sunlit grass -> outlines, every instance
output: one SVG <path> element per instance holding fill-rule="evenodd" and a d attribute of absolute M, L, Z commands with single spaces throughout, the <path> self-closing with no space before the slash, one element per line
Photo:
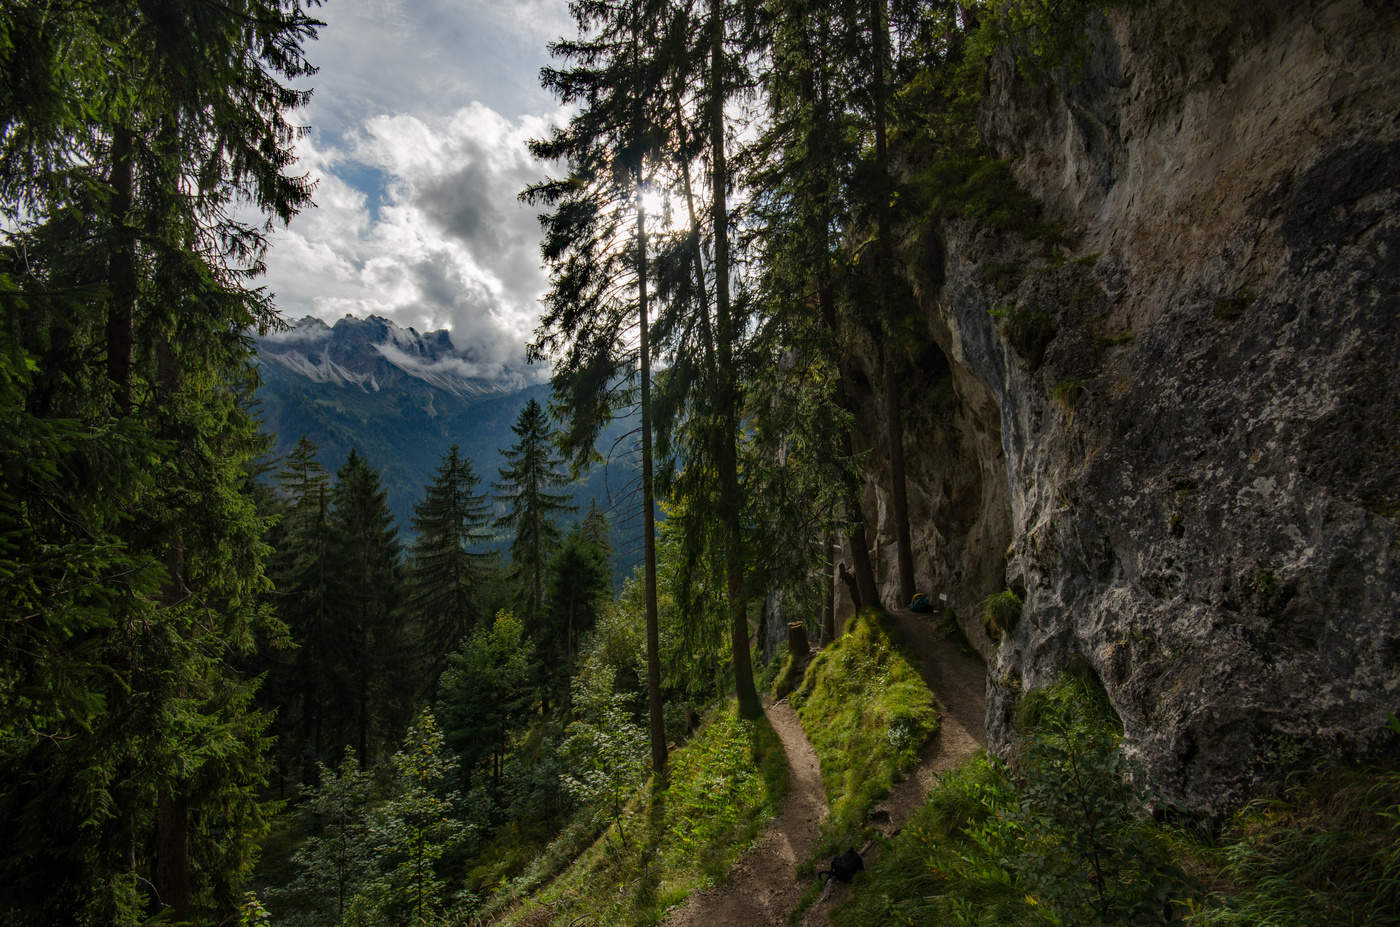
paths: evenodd
<path fill-rule="evenodd" d="M 780 743 L 765 719 L 750 722 L 739 718 L 732 702 L 713 712 L 688 744 L 672 753 L 668 789 L 655 793 L 644 785 L 629 804 L 620 829 L 615 825 L 583 853 L 554 880 L 518 905 L 501 923 L 538 926 L 588 923 L 600 925 L 653 924 L 693 892 L 721 881 L 774 813 L 787 787 L 786 765 Z"/>
<path fill-rule="evenodd" d="M 817 859 L 848 844 L 860 830 L 872 805 L 887 794 L 895 781 L 917 763 L 920 748 L 937 729 L 939 722 L 933 696 L 909 658 L 895 645 L 884 614 L 868 610 L 854 618 L 845 633 L 815 656 L 791 700 L 818 756 L 830 809 L 824 842 L 817 852 Z"/>

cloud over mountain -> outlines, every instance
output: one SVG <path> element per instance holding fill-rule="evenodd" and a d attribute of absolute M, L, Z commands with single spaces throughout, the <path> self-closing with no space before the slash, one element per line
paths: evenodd
<path fill-rule="evenodd" d="M 537 85 L 536 69 L 547 59 L 546 42 L 569 30 L 566 5 L 545 0 L 503 6 L 479 0 L 425 0 L 411 4 L 389 0 L 346 0 L 320 11 L 328 23 L 312 52 L 322 71 L 311 82 L 317 90 L 305 115 L 313 131 L 297 145 L 302 165 L 317 181 L 315 204 L 273 237 L 267 282 L 285 316 L 312 315 L 331 322 L 346 315 L 379 316 L 421 330 L 449 329 L 456 344 L 471 351 L 471 368 L 485 380 L 512 374 L 541 380 L 548 371 L 522 368 L 524 349 L 539 315 L 538 298 L 547 284 L 538 257 L 539 232 L 533 209 L 517 202 L 518 191 L 547 173 L 525 150 L 526 140 L 546 134 L 554 117 L 552 100 Z"/>

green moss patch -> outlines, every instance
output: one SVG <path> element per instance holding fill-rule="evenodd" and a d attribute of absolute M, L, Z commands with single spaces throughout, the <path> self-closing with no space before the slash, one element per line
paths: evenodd
<path fill-rule="evenodd" d="M 939 727 L 933 696 L 911 661 L 895 643 L 886 616 L 868 609 L 853 619 L 845 634 L 817 654 L 791 700 L 818 756 L 830 809 L 826 841 L 816 856 L 850 839 L 861 827 L 873 803 L 887 794 L 892 784 L 917 763 L 920 748 Z"/>

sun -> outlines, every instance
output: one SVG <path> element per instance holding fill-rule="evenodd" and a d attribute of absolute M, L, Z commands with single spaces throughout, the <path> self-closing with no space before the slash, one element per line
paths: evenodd
<path fill-rule="evenodd" d="M 678 217 L 674 213 L 679 206 L 666 188 L 650 185 L 643 189 L 641 202 L 647 216 L 648 224 L 660 231 L 667 231 L 676 227 Z"/>

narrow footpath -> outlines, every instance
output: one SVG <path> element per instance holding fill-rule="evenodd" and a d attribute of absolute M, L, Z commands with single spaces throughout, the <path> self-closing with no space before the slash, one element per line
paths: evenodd
<path fill-rule="evenodd" d="M 766 714 L 783 747 L 789 767 L 789 791 L 772 823 L 723 884 L 691 896 L 684 905 L 672 911 L 663 922 L 668 927 L 783 927 L 810 883 L 796 879 L 795 869 L 815 848 L 828 810 L 816 755 L 794 711 L 785 699 L 776 703 L 765 702 Z M 895 833 L 919 807 L 941 773 L 951 769 L 985 745 L 985 664 L 943 620 L 899 609 L 891 614 L 901 637 L 915 659 L 920 672 L 938 702 L 941 728 L 924 749 L 919 765 L 872 811 L 872 819 L 887 838 Z M 850 886 L 833 880 L 803 917 L 803 927 L 827 927 L 832 910 L 849 897 Z M 866 864 L 873 862 L 879 848 L 877 844 L 862 848 Z"/>
<path fill-rule="evenodd" d="M 941 774 L 955 767 L 985 745 L 985 701 L 986 667 L 980 657 L 962 644 L 961 636 L 940 619 L 902 609 L 890 612 L 900 635 L 916 660 L 918 670 L 935 697 L 940 713 L 940 729 L 925 747 L 918 766 L 872 809 L 872 818 L 885 838 L 892 837 L 921 805 Z M 831 912 L 850 896 L 851 886 L 832 880 L 802 919 L 803 927 L 828 927 Z M 878 857 L 880 846 L 872 842 L 861 849 L 867 867 Z"/>
<path fill-rule="evenodd" d="M 816 754 L 805 735 L 795 712 L 785 699 L 775 703 L 765 702 L 765 711 L 771 725 L 781 742 L 789 768 L 789 789 L 776 816 L 756 844 L 738 863 L 723 884 L 691 896 L 684 905 L 672 911 L 663 923 L 669 927 L 757 927 L 786 924 L 789 912 L 795 907 L 806 886 L 797 881 L 794 870 L 815 848 L 828 809 Z"/>

